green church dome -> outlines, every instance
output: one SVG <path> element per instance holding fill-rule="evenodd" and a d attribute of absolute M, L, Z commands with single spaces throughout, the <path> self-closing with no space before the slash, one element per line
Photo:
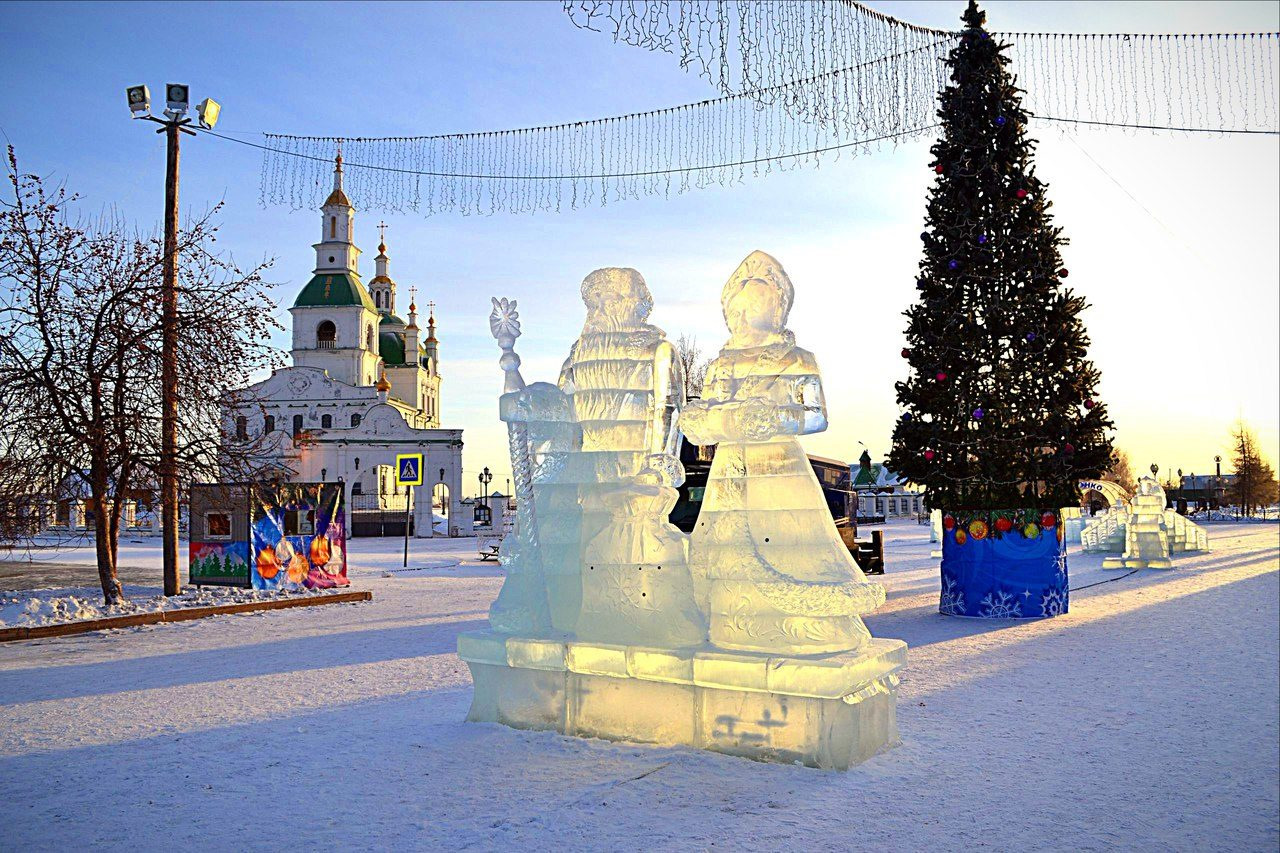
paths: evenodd
<path fill-rule="evenodd" d="M 321 273 L 314 276 L 298 295 L 293 307 L 340 306 L 361 306 L 373 312 L 378 312 L 372 298 L 356 273 Z"/>
<path fill-rule="evenodd" d="M 402 338 L 394 332 L 382 332 L 379 336 L 379 354 L 387 365 L 403 365 L 405 361 L 405 344 Z"/>
<path fill-rule="evenodd" d="M 383 313 L 379 321 L 379 325 L 388 324 L 397 324 L 402 326 L 406 325 L 405 321 L 399 317 L 393 314 Z"/>

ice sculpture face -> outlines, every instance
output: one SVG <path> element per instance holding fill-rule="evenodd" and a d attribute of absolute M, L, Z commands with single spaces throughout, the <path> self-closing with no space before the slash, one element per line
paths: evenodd
<path fill-rule="evenodd" d="M 785 272 L 768 256 L 759 251 L 749 256 L 728 281 L 722 291 L 722 308 L 726 324 L 731 334 L 730 344 L 737 347 L 759 345 L 784 332 L 794 293 L 793 287 Z"/>
<path fill-rule="evenodd" d="M 584 279 L 581 289 L 583 300 L 588 312 L 583 332 L 598 332 L 637 327 L 643 324 L 651 312 L 653 303 L 652 297 L 643 278 L 638 271 L 628 268 L 604 268 L 593 272 Z"/>

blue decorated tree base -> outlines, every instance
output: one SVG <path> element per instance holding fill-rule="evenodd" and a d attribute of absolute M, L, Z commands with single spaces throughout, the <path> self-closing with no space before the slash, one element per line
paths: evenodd
<path fill-rule="evenodd" d="M 1018 509 L 944 512 L 941 575 L 940 612 L 947 615 L 995 619 L 1037 618 L 1066 614 L 1069 600 L 1066 552 L 1061 522 L 1055 510 Z"/>

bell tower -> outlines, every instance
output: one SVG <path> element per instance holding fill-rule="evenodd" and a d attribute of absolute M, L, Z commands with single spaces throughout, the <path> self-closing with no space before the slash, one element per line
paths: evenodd
<path fill-rule="evenodd" d="M 389 276 L 388 267 L 389 259 L 385 242 L 385 232 L 387 225 L 381 221 L 379 225 L 380 237 L 380 242 L 378 246 L 378 254 L 375 258 L 376 270 L 375 276 L 369 283 L 369 291 L 380 314 L 386 316 L 394 316 L 395 310 L 396 282 Z"/>
<path fill-rule="evenodd" d="M 354 209 L 343 188 L 343 160 L 340 151 L 335 158 L 333 189 L 321 207 L 322 217 L 322 230 L 321 241 L 313 246 L 316 251 L 316 262 L 315 273 L 357 273 L 360 250 L 354 245 Z"/>

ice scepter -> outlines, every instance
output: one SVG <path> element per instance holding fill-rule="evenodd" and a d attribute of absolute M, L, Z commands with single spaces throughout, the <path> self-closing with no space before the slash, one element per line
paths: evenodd
<path fill-rule="evenodd" d="M 525 391 L 526 384 L 519 371 L 521 360 L 514 350 L 515 341 L 522 334 L 516 299 L 492 297 L 493 309 L 489 318 L 491 332 L 502 351 L 498 364 L 504 372 L 504 394 Z M 517 520 L 523 529 L 521 533 L 532 542 L 536 541 L 532 479 L 532 467 L 526 422 L 508 419 L 508 438 L 517 498 Z"/>

